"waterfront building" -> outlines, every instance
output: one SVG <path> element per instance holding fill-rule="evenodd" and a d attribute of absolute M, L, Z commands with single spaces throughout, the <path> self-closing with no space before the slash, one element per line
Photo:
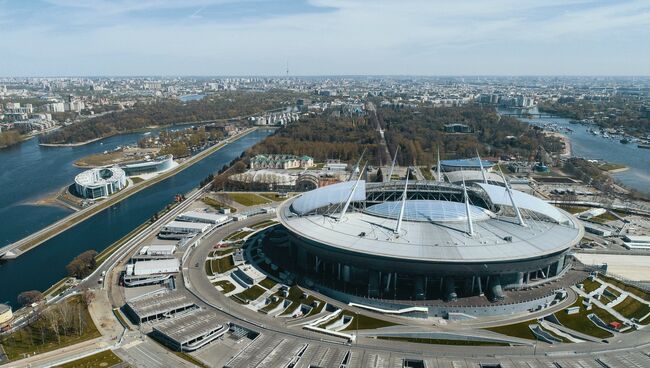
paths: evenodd
<path fill-rule="evenodd" d="M 173 157 L 171 154 L 158 157 L 152 160 L 142 161 L 125 164 L 119 166 L 123 169 L 127 176 L 134 176 L 152 173 L 167 171 L 173 167 Z"/>
<path fill-rule="evenodd" d="M 5 328 L 3 327 L 8 326 L 13 318 L 13 315 L 12 310 L 10 306 L 5 304 L 0 304 L 0 329 Z"/>
<path fill-rule="evenodd" d="M 127 184 L 126 174 L 121 168 L 116 166 L 107 168 L 96 168 L 85 171 L 79 174 L 75 178 L 75 189 L 78 195 L 84 198 L 94 199 L 107 197 L 123 189 Z"/>

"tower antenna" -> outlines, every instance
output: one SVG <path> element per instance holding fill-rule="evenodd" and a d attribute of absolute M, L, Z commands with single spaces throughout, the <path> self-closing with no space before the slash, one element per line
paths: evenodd
<path fill-rule="evenodd" d="M 398 145 L 395 152 L 391 167 L 389 172 L 388 179 L 389 183 L 391 180 L 394 169 L 395 164 L 396 162 L 396 158 L 400 148 L 400 146 Z"/>
<path fill-rule="evenodd" d="M 480 168 L 485 185 L 486 184 L 488 184 L 488 183 L 482 162 L 479 154 L 478 149 L 476 151 L 478 160 L 479 162 Z"/>
<path fill-rule="evenodd" d="M 366 165 L 364 163 L 364 166 L 359 174 L 359 176 L 356 181 L 352 189 L 344 206 L 338 219 L 337 218 L 337 222 L 341 220 L 345 214 L 349 206 L 354 195 L 356 189 L 361 179 L 361 175 L 362 173 L 365 169 Z"/>

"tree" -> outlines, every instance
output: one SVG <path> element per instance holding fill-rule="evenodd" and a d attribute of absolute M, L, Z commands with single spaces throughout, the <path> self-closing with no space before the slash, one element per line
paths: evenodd
<path fill-rule="evenodd" d="M 97 256 L 97 252 L 94 250 L 89 250 L 82 253 L 73 259 L 66 267 L 68 274 L 73 277 L 80 278 L 84 278 L 89 275 L 96 265 L 95 257 Z"/>
<path fill-rule="evenodd" d="M 29 305 L 38 301 L 42 300 L 43 296 L 41 292 L 37 290 L 32 290 L 28 291 L 25 291 L 19 294 L 17 298 L 18 303 L 24 306 Z"/>

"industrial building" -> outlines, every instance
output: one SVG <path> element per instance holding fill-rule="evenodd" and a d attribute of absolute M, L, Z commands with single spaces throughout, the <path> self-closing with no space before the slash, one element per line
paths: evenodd
<path fill-rule="evenodd" d="M 181 213 L 176 219 L 180 221 L 213 224 L 223 224 L 227 222 L 229 217 L 225 215 L 207 212 L 191 211 Z"/>
<path fill-rule="evenodd" d="M 171 317 L 178 313 L 197 308 L 194 302 L 188 296 L 176 291 L 166 291 L 142 296 L 127 302 L 123 308 L 125 312 L 134 323 L 138 324 L 150 321 Z"/>
<path fill-rule="evenodd" d="M 142 260 L 131 264 L 127 264 L 125 272 L 123 276 L 123 281 L 125 286 L 140 286 L 159 283 L 166 281 L 179 271 L 180 264 L 178 259 L 174 258 L 168 259 Z"/>
<path fill-rule="evenodd" d="M 158 235 L 160 238 L 175 239 L 180 239 L 186 237 L 191 237 L 198 234 L 203 233 L 208 230 L 211 226 L 211 224 L 207 223 L 190 222 L 180 221 L 171 221 L 162 228 Z"/>
<path fill-rule="evenodd" d="M 108 168 L 96 168 L 85 171 L 79 174 L 75 178 L 75 189 L 78 195 L 84 198 L 92 199 L 108 197 L 110 195 L 117 192 L 127 186 L 126 173 L 120 168 L 115 166 Z"/>
<path fill-rule="evenodd" d="M 229 327 L 223 324 L 221 320 L 213 313 L 203 309 L 197 309 L 192 311 L 164 321 L 155 325 L 152 332 L 152 336 L 171 348 L 178 351 L 189 352 L 196 350 L 221 337 L 228 331 Z"/>
<path fill-rule="evenodd" d="M 502 186 L 480 183 L 470 187 L 448 183 L 425 181 L 370 183 L 358 180 L 323 187 L 288 200 L 277 212 L 284 229 L 271 232 L 285 231 L 288 236 L 265 239 L 264 252 L 274 264 L 315 285 L 319 291 L 333 295 L 351 295 L 377 301 L 454 300 L 459 298 L 485 295 L 491 301 L 503 300 L 505 290 L 516 290 L 541 284 L 561 277 L 569 267 L 569 249 L 582 238 L 584 231 L 579 221 L 569 214 L 533 196 Z M 459 163 L 462 168 L 471 164 Z"/>

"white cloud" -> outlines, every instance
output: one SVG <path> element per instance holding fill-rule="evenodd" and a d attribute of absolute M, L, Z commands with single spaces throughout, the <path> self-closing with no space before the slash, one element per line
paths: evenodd
<path fill-rule="evenodd" d="M 310 5 L 327 10 L 322 12 L 306 11 L 289 14 L 217 19 L 203 11 L 230 1 L 188 0 L 105 1 L 101 0 L 47 0 L 58 7 L 57 19 L 36 16 L 28 23 L 10 26 L 3 25 L 2 2 L 0 9 L 0 49 L 13 49 L 33 45 L 31 54 L 43 61 L 0 60 L 0 73 L 27 74 L 88 74 L 280 74 L 286 61 L 290 59 L 293 72 L 300 74 L 569 74 L 577 73 L 648 74 L 648 69 L 637 56 L 650 57 L 650 47 L 645 40 L 650 36 L 650 3 L 639 1 L 605 3 L 583 0 L 516 1 L 512 0 L 482 1 L 414 1 L 311 0 Z M 606 51 L 609 46 L 615 46 L 618 53 L 596 65 L 593 54 Z M 178 11 L 179 17 L 147 17 L 142 14 L 163 9 Z M 634 49 L 621 49 L 626 43 L 636 41 Z M 615 38 L 620 34 L 627 36 L 621 43 Z M 585 44 L 593 45 L 593 50 L 583 50 Z M 31 50 L 22 50 L 25 58 Z M 553 60 L 551 66 L 542 60 Z M 241 3 L 237 6 L 255 6 Z"/>

